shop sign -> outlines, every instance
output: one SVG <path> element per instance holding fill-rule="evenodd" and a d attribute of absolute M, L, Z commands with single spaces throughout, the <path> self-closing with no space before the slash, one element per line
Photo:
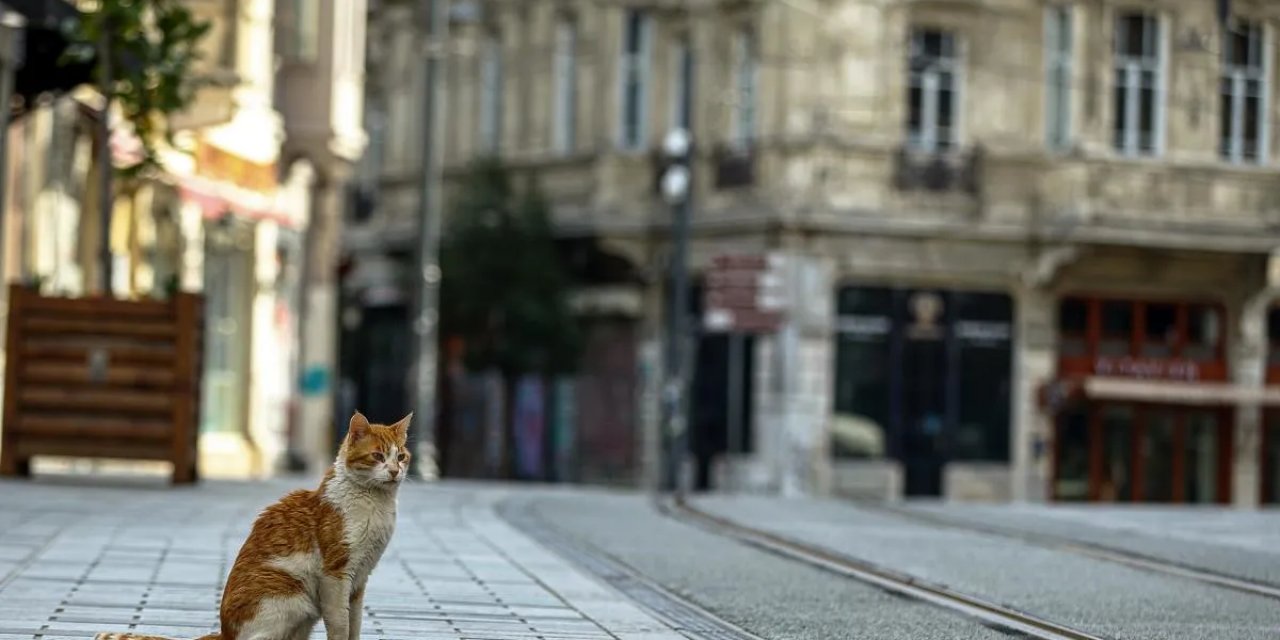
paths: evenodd
<path fill-rule="evenodd" d="M 956 323 L 956 335 L 960 340 L 977 345 L 999 345 L 1011 340 L 1011 324 L 1006 322 L 996 322 L 963 320 Z"/>
<path fill-rule="evenodd" d="M 762 334 L 776 332 L 784 320 L 783 311 L 789 302 L 784 275 L 777 261 L 765 255 L 748 254 L 744 255 L 723 255 L 715 257 L 705 279 L 704 310 L 703 325 L 706 330 L 712 332 L 758 333 Z"/>
<path fill-rule="evenodd" d="M 860 337 L 878 337 L 888 335 L 893 327 L 889 318 L 884 316 L 862 315 L 845 315 L 836 320 L 836 331 L 842 334 L 848 334 Z"/>
<path fill-rule="evenodd" d="M 1169 359 L 1149 359 L 1126 357 L 1100 357 L 1095 361 L 1094 373 L 1101 376 L 1127 377 L 1128 378 L 1197 381 L 1201 378 L 1199 365 L 1192 361 Z"/>

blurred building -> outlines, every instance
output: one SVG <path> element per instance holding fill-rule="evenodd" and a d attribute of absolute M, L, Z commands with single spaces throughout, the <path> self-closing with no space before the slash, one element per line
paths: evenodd
<path fill-rule="evenodd" d="M 102 100 L 90 86 L 31 96 L 9 128 L 8 278 L 35 284 L 47 295 L 83 296 L 102 293 L 98 253 L 103 232 L 107 233 L 113 261 L 112 295 L 122 298 L 165 297 L 175 290 L 200 291 L 206 296 L 200 445 L 202 473 L 209 476 L 253 477 L 274 471 L 286 449 L 291 398 L 294 394 L 298 273 L 301 267 L 302 235 L 310 215 L 312 172 L 303 164 L 282 162 L 283 123 L 274 101 L 274 0 L 240 0 L 232 2 L 190 2 L 192 11 L 212 24 L 194 73 L 202 83 L 192 106 L 169 119 L 176 133 L 172 147 L 162 148 L 163 172 L 133 181 L 116 180 L 110 228 L 101 230 L 97 190 L 97 128 Z M 116 163 L 128 162 L 137 145 L 125 128 L 115 127 L 110 143 Z M 65 74 L 60 66 L 46 71 Z"/>
<path fill-rule="evenodd" d="M 284 119 L 284 156 L 292 166 L 305 167 L 315 175 L 309 195 L 309 225 L 301 243 L 306 255 L 299 298 L 302 310 L 298 355 L 300 387 L 292 443 L 296 460 L 315 470 L 329 466 L 352 407 L 334 402 L 343 395 L 338 385 L 339 278 L 344 217 L 348 209 L 355 168 L 367 144 L 364 120 L 366 1 L 276 0 L 279 13 L 276 45 L 280 63 L 276 100 Z M 376 420 L 396 420 L 404 414 L 402 404 L 387 414 L 365 412 Z"/>
<path fill-rule="evenodd" d="M 959 499 L 1096 500 L 1257 503 L 1280 498 L 1280 423 L 1268 408 L 1280 400 L 1273 345 L 1280 337 L 1280 315 L 1274 314 L 1277 180 L 1271 106 L 1280 6 L 1239 0 L 1224 30 L 1211 2 L 871 2 L 494 2 L 456 2 L 447 81 L 447 170 L 454 177 L 477 155 L 497 154 L 519 173 L 535 176 L 551 198 L 570 262 L 577 266 L 594 354 L 633 372 L 639 390 L 599 415 L 579 415 L 578 426 L 631 442 L 638 470 L 652 471 L 657 438 L 655 391 L 671 213 L 657 196 L 658 141 L 673 126 L 692 129 L 697 147 L 691 264 L 700 275 L 717 255 L 782 253 L 808 265 L 803 302 L 812 311 L 799 332 L 751 337 L 741 368 L 751 372 L 743 407 L 727 407 L 729 338 L 706 333 L 698 339 L 692 413 L 697 446 L 724 452 L 727 414 L 747 415 L 742 448 L 726 458 L 739 487 L 780 490 L 791 473 L 812 490 L 858 495 L 939 495 Z M 388 18 L 377 45 L 388 53 L 385 136 L 373 143 L 383 161 L 377 229 L 409 228 L 411 188 L 389 194 L 392 159 L 417 157 L 416 74 L 407 22 Z M 591 354 L 582 378 L 593 378 Z"/>

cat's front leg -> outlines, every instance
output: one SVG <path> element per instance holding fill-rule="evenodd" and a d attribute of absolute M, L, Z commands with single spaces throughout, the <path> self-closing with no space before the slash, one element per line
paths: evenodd
<path fill-rule="evenodd" d="M 350 627 L 351 581 L 347 576 L 337 577 L 326 576 L 322 580 L 320 586 L 320 604 L 321 616 L 325 625 L 327 640 L 350 640 Z"/>
<path fill-rule="evenodd" d="M 364 584 L 355 588 L 351 595 L 349 605 L 349 640 L 360 640 L 363 609 Z"/>

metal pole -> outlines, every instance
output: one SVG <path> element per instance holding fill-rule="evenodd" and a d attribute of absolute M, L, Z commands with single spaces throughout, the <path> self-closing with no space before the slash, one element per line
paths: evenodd
<path fill-rule="evenodd" d="M 728 404 L 727 411 L 728 423 L 727 462 L 730 462 L 727 466 L 730 489 L 736 489 L 736 473 L 731 462 L 734 457 L 743 452 L 743 420 L 742 403 L 745 371 L 743 366 L 744 336 L 738 333 L 729 333 L 728 338 Z"/>
<path fill-rule="evenodd" d="M 101 59 L 101 69 L 100 90 L 103 96 L 103 106 L 99 124 L 99 134 L 100 138 L 99 155 L 100 225 L 101 229 L 100 266 L 102 277 L 102 294 L 108 297 L 113 297 L 112 259 L 110 239 L 112 211 L 112 168 L 110 144 L 110 125 L 111 89 L 113 82 L 113 73 L 110 49 L 111 39 L 110 26 L 104 23 L 100 37 L 99 52 Z"/>
<path fill-rule="evenodd" d="M 673 248 L 670 262 L 671 278 L 667 335 L 665 407 L 664 436 L 667 444 L 663 486 L 666 491 L 680 491 L 679 480 L 680 470 L 688 450 L 688 435 L 684 412 L 686 391 L 684 347 L 687 328 L 688 283 L 687 262 L 690 209 L 690 199 L 687 195 L 673 207 Z"/>
<path fill-rule="evenodd" d="M 6 267 L 7 221 L 8 176 L 8 137 L 11 114 L 11 104 L 15 71 L 22 62 L 19 48 L 21 31 L 18 27 L 3 22 L 8 12 L 4 4 L 0 3 L 0 108 L 4 109 L 0 116 L 0 298 L 7 296 L 7 285 L 8 275 Z M 7 316 L 7 298 L 3 305 Z"/>
<path fill-rule="evenodd" d="M 428 37 L 425 49 L 424 80 L 422 188 L 418 210 L 418 241 L 416 261 L 418 284 L 413 327 L 416 339 L 414 363 L 413 398 L 416 424 L 410 429 L 411 449 L 416 450 L 425 447 L 427 460 L 413 459 L 412 474 L 420 476 L 423 462 L 430 465 L 433 476 L 436 453 L 434 449 L 438 347 L 438 298 L 441 273 L 438 261 L 438 251 L 441 228 L 443 145 L 439 143 L 444 123 L 444 104 L 438 98 L 448 31 L 450 0 L 429 0 Z"/>

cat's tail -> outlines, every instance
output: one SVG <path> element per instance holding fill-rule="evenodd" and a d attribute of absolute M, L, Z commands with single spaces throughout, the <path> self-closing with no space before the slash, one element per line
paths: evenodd
<path fill-rule="evenodd" d="M 162 636 L 143 635 L 139 635 L 127 633 L 100 633 L 95 636 L 95 640 L 173 640 Z M 214 633 L 195 640 L 222 640 L 221 633 Z"/>

